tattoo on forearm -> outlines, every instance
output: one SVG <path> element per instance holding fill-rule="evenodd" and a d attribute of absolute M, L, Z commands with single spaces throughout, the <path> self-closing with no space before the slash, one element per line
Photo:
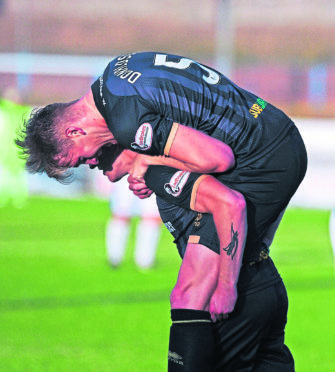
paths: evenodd
<path fill-rule="evenodd" d="M 223 251 L 225 251 L 229 257 L 230 255 L 232 259 L 232 261 L 234 257 L 238 247 L 238 232 L 236 231 L 234 231 L 233 224 L 232 222 L 231 227 L 231 242 L 229 243 L 227 247 L 223 248 Z"/>

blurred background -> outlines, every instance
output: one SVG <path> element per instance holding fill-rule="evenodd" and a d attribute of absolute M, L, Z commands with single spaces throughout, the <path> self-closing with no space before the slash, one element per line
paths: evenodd
<path fill-rule="evenodd" d="M 112 265 L 118 266 L 124 256 L 125 265 L 113 271 L 107 263 L 109 223 L 118 201 L 130 198 L 128 194 L 109 204 L 112 187 L 99 173 L 80 167 L 75 171 L 75 183 L 64 186 L 44 175 L 27 175 L 13 140 L 22 121 L 33 107 L 76 99 L 85 94 L 112 57 L 128 52 L 155 51 L 180 54 L 218 69 L 242 87 L 248 89 L 282 109 L 294 119 L 305 141 L 309 157 L 308 171 L 283 220 L 272 254 L 287 285 L 291 305 L 287 332 L 289 344 L 297 360 L 297 371 L 330 372 L 335 371 L 334 352 L 334 270 L 330 231 L 335 242 L 335 213 L 332 228 L 329 223 L 335 199 L 335 0 L 126 0 L 0 0 L 0 371 L 165 371 L 169 323 L 169 294 L 174 284 L 180 262 L 167 229 L 158 234 L 154 211 L 146 231 L 155 231 L 152 260 L 155 270 L 142 272 L 133 262 L 132 253 L 120 253 Z M 130 228 L 120 221 L 116 231 L 136 246 L 136 227 L 139 223 L 139 216 Z M 136 213 L 128 212 L 127 219 L 133 220 Z"/>
<path fill-rule="evenodd" d="M 304 136 L 309 151 L 310 167 L 306 179 L 299 193 L 293 202 L 297 204 L 306 203 L 310 206 L 332 207 L 335 203 L 334 156 L 335 78 L 335 6 L 333 0 L 273 0 L 237 1 L 219 0 L 168 0 L 163 2 L 148 0 L 120 2 L 115 1 L 63 0 L 0 0 L 0 93 L 2 97 L 29 106 L 44 105 L 55 101 L 63 102 L 77 98 L 84 94 L 112 57 L 125 52 L 155 50 L 183 55 L 217 68 L 243 87 L 250 90 L 281 108 L 295 119 Z M 92 185 L 83 169 L 78 172 L 79 191 L 90 192 Z M 29 177 L 30 192 L 43 192 L 44 187 L 41 178 Z M 48 192 L 58 192 L 57 184 L 42 177 Z M 72 192 L 72 188 L 62 188 L 62 195 Z"/>

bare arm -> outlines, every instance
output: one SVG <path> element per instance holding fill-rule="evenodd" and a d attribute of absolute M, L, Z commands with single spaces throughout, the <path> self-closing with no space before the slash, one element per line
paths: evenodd
<path fill-rule="evenodd" d="M 211 176 L 206 175 L 199 178 L 192 193 L 191 208 L 197 211 L 207 213 L 211 213 L 213 216 L 220 242 L 220 268 L 218 278 L 218 285 L 212 297 L 210 305 L 210 310 L 213 320 L 221 319 L 222 315 L 229 313 L 233 310 L 237 297 L 237 283 L 241 266 L 247 230 L 246 211 L 246 206 L 244 198 L 241 194 L 227 187 Z"/>
<path fill-rule="evenodd" d="M 163 165 L 172 167 L 187 171 L 201 173 L 209 173 L 224 172 L 234 166 L 235 162 L 233 151 L 228 145 L 197 130 L 175 123 L 174 124 L 164 150 L 164 156 L 156 156 L 138 155 L 134 161 L 131 171 L 129 172 L 130 176 L 139 179 L 143 177 L 149 165 Z"/>
<path fill-rule="evenodd" d="M 204 133 L 192 128 L 175 123 L 172 129 L 165 149 L 164 154 L 173 158 L 179 160 L 193 168 L 192 171 L 202 173 L 209 173 L 224 172 L 234 166 L 235 162 L 234 155 L 232 149 L 223 142 L 211 137 Z"/>

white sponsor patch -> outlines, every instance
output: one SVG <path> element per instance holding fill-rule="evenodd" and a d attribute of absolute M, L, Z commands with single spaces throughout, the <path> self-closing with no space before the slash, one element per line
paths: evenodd
<path fill-rule="evenodd" d="M 143 123 L 138 129 L 135 136 L 135 142 L 131 143 L 131 147 L 138 150 L 145 150 L 143 151 L 150 149 L 150 148 L 152 144 L 153 131 L 152 126 L 148 123 Z"/>
<path fill-rule="evenodd" d="M 170 194 L 175 197 L 179 196 L 184 186 L 185 185 L 190 174 L 190 172 L 184 171 L 177 171 L 171 178 L 169 182 L 164 185 L 164 188 L 167 193 Z"/>

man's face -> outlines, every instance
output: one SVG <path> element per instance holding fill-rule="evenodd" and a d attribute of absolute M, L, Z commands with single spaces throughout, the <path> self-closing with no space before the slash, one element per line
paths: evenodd
<path fill-rule="evenodd" d="M 99 147 L 87 139 L 83 136 L 73 142 L 72 140 L 72 145 L 65 153 L 58 156 L 59 163 L 62 167 L 71 168 L 77 167 L 82 164 L 86 164 L 92 166 L 98 166 L 99 162 L 99 158 L 102 154 L 102 149 L 104 146 Z"/>
<path fill-rule="evenodd" d="M 98 167 L 108 177 L 111 182 L 116 182 L 129 172 L 131 164 L 131 154 L 135 155 L 136 154 L 123 149 L 119 144 L 106 144 L 100 147 L 95 145 L 84 135 L 76 137 L 72 144 L 71 148 L 57 157 L 58 162 L 60 166 L 69 168 L 77 167 L 82 164 L 86 164 L 93 168 Z"/>

